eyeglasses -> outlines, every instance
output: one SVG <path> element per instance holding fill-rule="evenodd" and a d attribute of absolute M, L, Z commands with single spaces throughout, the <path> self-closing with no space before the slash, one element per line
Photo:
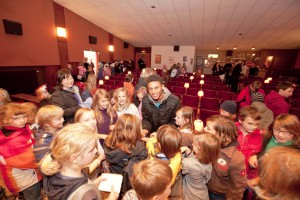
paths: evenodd
<path fill-rule="evenodd" d="M 283 133 L 282 134 L 287 136 L 291 135 L 289 132 L 280 130 L 281 129 L 274 129 L 273 127 L 273 132 L 279 133 Z"/>

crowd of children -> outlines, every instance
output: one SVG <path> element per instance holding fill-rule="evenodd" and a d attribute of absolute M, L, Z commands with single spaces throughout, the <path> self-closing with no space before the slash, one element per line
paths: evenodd
<path fill-rule="evenodd" d="M 178 107 L 174 120 L 176 125 L 164 124 L 146 137 L 142 129 L 142 113 L 143 99 L 147 97 L 147 83 L 135 90 L 131 84 L 133 78 L 128 75 L 127 86 L 116 89 L 112 94 L 103 89 L 97 89 L 95 82 L 96 78 L 92 73 L 87 77 L 86 87 L 83 91 L 83 99 L 78 88 L 74 86 L 74 80 L 67 71 L 63 70 L 58 73 L 58 86 L 52 94 L 48 93 L 45 86 L 38 88 L 36 92 L 41 97 L 46 93 L 47 102 L 38 109 L 34 104 L 12 102 L 6 90 L 0 88 L 0 198 L 6 198 L 20 196 L 30 200 L 45 199 L 54 200 L 93 199 L 100 200 L 102 194 L 108 199 L 141 200 L 160 199 L 183 200 L 256 199 L 297 199 L 300 195 L 299 190 L 300 178 L 295 176 L 299 175 L 300 141 L 300 123 L 297 116 L 285 112 L 285 108 L 278 109 L 273 96 L 280 102 L 292 94 L 294 86 L 287 82 L 280 83 L 277 91 L 265 96 L 256 82 L 245 88 L 240 97 L 240 101 L 224 101 L 220 106 L 219 114 L 208 117 L 203 128 L 194 125 L 195 115 L 193 108 L 185 106 Z M 113 186 L 110 193 L 100 193 L 98 187 L 101 182 L 106 180 L 101 177 L 102 172 L 120 174 L 124 177 L 119 194 L 115 192 Z M 133 99 L 138 99 L 138 106 L 132 103 Z M 53 97 L 55 101 L 48 105 Z"/>

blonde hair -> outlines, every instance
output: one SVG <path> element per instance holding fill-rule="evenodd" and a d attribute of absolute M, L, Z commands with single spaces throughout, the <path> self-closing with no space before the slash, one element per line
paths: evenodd
<path fill-rule="evenodd" d="M 171 169 L 168 165 L 168 164 L 160 160 L 156 159 L 152 160 L 145 160 L 141 161 L 134 165 L 133 169 L 132 184 L 133 187 L 136 192 L 138 197 L 144 200 L 149 200 L 153 198 L 154 196 L 162 194 L 167 188 L 171 183 L 172 177 L 172 173 Z"/>
<path fill-rule="evenodd" d="M 143 68 L 145 69 L 141 72 L 140 77 L 142 78 L 146 78 L 153 74 L 155 74 L 154 70 L 153 70 L 150 68 Z"/>
<path fill-rule="evenodd" d="M 35 118 L 37 114 L 38 110 L 37 106 L 34 103 L 30 102 L 24 102 L 26 103 L 22 103 L 22 105 L 24 108 L 27 115 L 28 123 L 31 124 L 35 123 Z"/>
<path fill-rule="evenodd" d="M 164 153 L 168 159 L 169 159 L 175 156 L 177 154 L 176 153 L 180 152 L 180 148 L 182 139 L 182 136 L 179 130 L 175 127 L 171 125 L 161 125 L 157 131 L 157 140 L 160 146 L 162 153 Z"/>
<path fill-rule="evenodd" d="M 300 181 L 300 146 L 291 146 L 289 147 L 275 147 L 269 150 L 259 161 L 260 171 L 259 169 L 260 185 L 261 191 L 256 194 L 263 199 L 299 199 L 300 195 L 300 189 L 299 191 Z"/>
<path fill-rule="evenodd" d="M 9 126 L 12 121 L 12 117 L 16 115 L 20 115 L 27 114 L 26 111 L 26 110 L 22 104 L 21 103 L 11 102 L 13 103 L 9 103 L 2 106 L 0 106 L 0 127 L 7 126 L 8 124 Z"/>
<path fill-rule="evenodd" d="M 184 120 L 188 120 L 189 122 L 185 124 L 182 128 L 178 128 L 180 129 L 184 129 L 188 128 L 194 131 L 194 112 L 193 108 L 186 106 L 184 106 L 180 108 L 176 111 L 182 113 L 182 118 L 183 116 Z"/>
<path fill-rule="evenodd" d="M 72 155 L 77 154 L 82 155 L 86 151 L 93 146 L 97 147 L 97 137 L 96 132 L 87 126 L 79 123 L 75 123 L 66 126 L 57 133 L 54 138 L 51 144 L 51 153 L 45 156 L 40 163 L 41 167 L 41 171 L 46 175 L 53 175 L 60 172 L 61 169 L 64 164 L 69 161 Z"/>
<path fill-rule="evenodd" d="M 53 105 L 48 105 L 41 107 L 38 111 L 35 119 L 36 123 L 43 129 L 45 128 L 45 124 L 48 123 L 52 124 L 51 123 L 51 121 L 56 118 L 62 117 L 64 113 L 63 109 L 57 106 Z"/>
<path fill-rule="evenodd" d="M 95 111 L 89 108 L 81 108 L 77 110 L 75 114 L 74 121 L 75 122 L 80 122 L 80 120 L 82 116 L 85 112 L 93 112 L 95 115 L 96 117 Z"/>
<path fill-rule="evenodd" d="M 97 78 L 95 74 L 94 73 L 90 73 L 88 76 L 88 77 L 84 84 L 85 84 L 85 90 L 90 91 L 91 91 L 97 87 Z"/>
<path fill-rule="evenodd" d="M 220 142 L 221 146 L 226 146 L 232 142 L 238 141 L 237 140 L 238 136 L 238 134 L 237 128 L 233 120 L 230 119 L 230 118 L 219 115 L 214 115 L 210 117 L 208 117 L 206 122 L 212 122 L 214 131 L 221 137 Z"/>
<path fill-rule="evenodd" d="M 101 108 L 99 106 L 99 102 L 101 98 L 105 98 L 108 99 L 109 103 L 109 105 L 107 109 L 107 114 L 109 115 L 110 119 L 110 124 L 114 123 L 113 122 L 114 117 L 116 116 L 116 112 L 114 111 L 112 106 L 111 104 L 110 95 L 106 90 L 102 89 L 98 89 L 95 93 L 93 97 L 92 109 L 95 111 L 96 119 L 97 119 L 97 123 L 102 124 L 103 122 L 103 117 L 101 112 Z"/>
<path fill-rule="evenodd" d="M 134 115 L 130 114 L 122 114 L 118 119 L 111 134 L 106 138 L 105 142 L 106 146 L 111 147 L 109 148 L 115 149 L 120 148 L 123 152 L 127 153 L 131 153 L 132 149 L 134 149 L 138 140 L 140 140 L 142 137 L 140 120 Z"/>
<path fill-rule="evenodd" d="M 114 101 L 115 103 L 113 107 L 116 112 L 120 110 L 121 109 L 125 109 L 129 107 L 127 106 L 129 106 L 131 102 L 130 101 L 129 95 L 127 89 L 123 87 L 119 88 L 118 88 L 114 91 L 113 95 Z M 126 97 L 126 101 L 124 106 L 121 107 L 118 102 L 118 95 L 122 92 L 124 92 Z"/>
<path fill-rule="evenodd" d="M 220 148 L 220 145 L 219 140 L 217 136 L 210 133 L 205 133 L 205 132 L 198 135 L 194 136 L 193 141 L 193 145 L 194 149 L 196 147 L 199 151 L 199 155 L 198 153 L 195 157 L 199 160 L 200 163 L 205 164 L 210 164 L 215 162 L 218 156 Z"/>
<path fill-rule="evenodd" d="M 4 99 L 3 98 L 3 102 L 0 102 L 0 106 L 1 104 L 2 103 L 2 105 L 6 104 L 11 102 L 11 101 L 8 91 L 2 88 L 0 88 L 0 97 L 1 95 Z"/>
<path fill-rule="evenodd" d="M 287 132 L 288 132 L 293 135 L 292 141 L 293 140 L 295 145 L 300 145 L 300 123 L 298 117 L 292 114 L 282 114 L 278 116 L 277 116 L 275 120 L 274 121 L 273 127 L 279 128 L 283 128 L 287 130 Z"/>
<path fill-rule="evenodd" d="M 242 108 L 239 111 L 239 120 L 243 121 L 247 118 L 245 117 L 250 117 L 252 119 L 256 121 L 261 119 L 261 115 L 260 114 L 256 108 L 252 106 L 246 106 Z"/>

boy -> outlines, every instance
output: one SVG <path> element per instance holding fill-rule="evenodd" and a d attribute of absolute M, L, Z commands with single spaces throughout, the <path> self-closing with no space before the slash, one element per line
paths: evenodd
<path fill-rule="evenodd" d="M 235 121 L 236 117 L 237 105 L 234 101 L 227 100 L 223 102 L 220 106 L 219 114 L 223 116 L 224 116 L 228 117 L 234 121 Z"/>
<path fill-rule="evenodd" d="M 147 200 L 154 199 L 167 200 L 171 192 L 172 171 L 171 170 L 167 163 L 156 159 L 154 160 L 147 160 L 141 161 L 134 166 L 133 171 L 132 182 L 133 190 L 128 191 L 123 198 L 123 200 L 140 200 L 138 199 Z"/>
<path fill-rule="evenodd" d="M 246 170 L 247 174 L 247 178 L 250 179 L 256 177 L 258 174 L 258 168 L 257 162 L 253 163 L 252 160 L 252 156 L 254 157 L 259 153 L 261 152 L 262 148 L 262 144 L 263 138 L 262 131 L 258 129 L 261 117 L 258 112 L 257 109 L 251 106 L 248 106 L 241 109 L 240 108 L 239 114 L 238 121 L 236 125 L 238 129 L 238 143 L 239 141 L 238 149 L 242 152 L 245 157 Z"/>
<path fill-rule="evenodd" d="M 255 92 L 259 92 L 265 96 L 265 94 L 263 90 L 261 89 L 262 83 L 259 81 L 255 81 L 249 85 L 242 90 L 239 94 L 237 98 L 236 102 L 238 102 L 240 107 L 249 106 L 251 105 L 252 101 L 251 97 Z"/>
<path fill-rule="evenodd" d="M 285 114 L 289 112 L 289 105 L 286 101 L 285 98 L 288 98 L 292 96 L 294 91 L 295 85 L 288 81 L 282 81 L 284 82 L 280 82 L 277 86 L 277 92 L 273 90 L 268 94 L 265 100 L 265 102 L 267 106 L 273 113 L 275 118 L 279 115 L 281 114 Z"/>

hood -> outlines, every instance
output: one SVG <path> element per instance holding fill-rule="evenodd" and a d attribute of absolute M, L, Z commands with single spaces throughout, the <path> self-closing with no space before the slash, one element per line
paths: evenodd
<path fill-rule="evenodd" d="M 65 200 L 77 189 L 82 185 L 88 182 L 88 178 L 85 175 L 82 177 L 77 178 L 65 177 L 59 173 L 56 174 L 52 176 L 44 176 L 43 183 L 43 188 L 45 192 L 49 199 L 54 200 Z"/>
<path fill-rule="evenodd" d="M 172 93 L 167 89 L 169 88 L 164 87 L 163 90 L 163 99 L 160 101 L 162 102 L 166 100 L 170 95 Z M 157 102 L 153 100 L 151 96 L 148 94 L 149 99 L 155 104 L 156 102 L 157 104 Z"/>
<path fill-rule="evenodd" d="M 281 100 L 284 100 L 285 98 L 277 93 L 276 91 L 272 90 L 269 94 L 266 99 L 266 102 L 273 103 L 273 102 L 277 102 Z"/>
<path fill-rule="evenodd" d="M 268 109 L 264 103 L 260 102 L 254 102 L 250 105 L 256 108 L 258 112 L 262 113 L 268 110 Z"/>

